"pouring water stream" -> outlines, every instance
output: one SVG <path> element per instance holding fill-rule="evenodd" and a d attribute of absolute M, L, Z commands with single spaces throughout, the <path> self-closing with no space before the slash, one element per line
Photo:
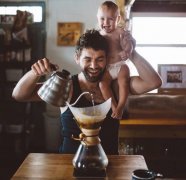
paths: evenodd
<path fill-rule="evenodd" d="M 83 95 L 88 94 L 91 96 L 91 99 L 93 107 L 93 115 L 95 115 L 95 104 L 93 94 L 87 91 L 86 91 L 82 93 L 81 93 L 77 99 L 74 103 L 70 104 L 67 102 L 66 101 L 67 106 L 74 106 L 79 100 Z"/>

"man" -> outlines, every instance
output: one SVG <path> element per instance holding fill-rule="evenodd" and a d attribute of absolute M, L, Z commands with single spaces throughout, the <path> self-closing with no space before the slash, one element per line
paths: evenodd
<path fill-rule="evenodd" d="M 85 91 L 88 91 L 94 95 L 95 104 L 99 104 L 105 101 L 103 97 L 99 87 L 99 83 L 104 73 L 106 66 L 106 62 L 108 51 L 108 45 L 107 41 L 98 31 L 94 30 L 87 30 L 80 38 L 77 43 L 75 57 L 75 62 L 79 65 L 81 69 L 80 73 L 72 77 L 72 84 L 70 104 L 74 102 L 81 93 Z M 37 83 L 40 77 L 51 72 L 52 72 L 51 65 L 50 61 L 45 58 L 40 60 L 39 60 L 34 64 L 32 65 L 31 70 L 24 75 L 17 84 L 13 92 L 13 96 L 16 100 L 21 101 L 42 101 L 37 94 L 38 89 L 42 85 Z M 139 73 L 139 76 L 130 78 L 130 89 L 131 93 L 135 94 L 139 94 L 144 93 L 153 89 L 158 88 L 161 84 L 161 80 L 158 74 L 154 70 L 148 62 L 135 51 L 134 50 L 130 58 L 136 67 Z M 80 142 L 73 139 L 72 136 L 77 137 L 81 132 L 74 119 L 72 114 L 68 108 L 64 113 L 61 114 L 61 118 L 63 138 L 63 142 L 60 148 L 60 153 L 74 153 L 76 152 Z M 101 127 L 100 134 L 101 143 L 106 154 L 118 154 L 118 142 L 119 120 L 111 118 L 111 109 Z M 90 96 L 83 96 L 80 100 L 76 105 L 78 107 L 83 107 L 92 106 L 92 101 Z"/>

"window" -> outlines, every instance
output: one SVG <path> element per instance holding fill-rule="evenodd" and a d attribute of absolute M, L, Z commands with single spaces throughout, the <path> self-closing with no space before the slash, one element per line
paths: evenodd
<path fill-rule="evenodd" d="M 132 13 L 132 34 L 136 41 L 136 50 L 151 63 L 155 70 L 157 70 L 159 64 L 186 64 L 186 34 L 185 36 L 186 28 L 186 14 L 180 13 L 153 13 Z M 136 74 L 135 68 L 129 63 L 129 65 L 131 68 L 131 74 Z"/>
<path fill-rule="evenodd" d="M 3 15 L 16 15 L 16 11 L 19 10 L 23 11 L 27 11 L 33 14 L 33 22 L 41 22 L 43 21 L 42 17 L 43 13 L 42 10 L 43 10 L 42 6 L 0 6 L 0 16 Z"/>

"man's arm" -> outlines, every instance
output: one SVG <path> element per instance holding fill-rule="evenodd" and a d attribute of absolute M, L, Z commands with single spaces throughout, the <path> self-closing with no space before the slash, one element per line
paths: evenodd
<path fill-rule="evenodd" d="M 139 74 L 139 76 L 135 76 L 130 78 L 130 93 L 135 94 L 142 94 L 157 88 L 161 86 L 162 82 L 162 81 L 159 75 L 147 61 L 139 54 L 134 50 L 133 49 L 133 53 L 131 55 L 130 59 L 136 68 Z"/>
<path fill-rule="evenodd" d="M 49 73 L 52 72 L 51 65 L 48 59 L 44 58 L 44 59 L 39 60 L 34 64 L 32 65 L 31 70 L 24 75 L 19 81 L 15 87 L 13 91 L 12 96 L 14 98 L 18 101 L 37 101 L 41 100 L 37 94 L 38 89 L 40 88 L 42 84 L 40 83 L 38 83 L 38 81 L 40 77 Z"/>
<path fill-rule="evenodd" d="M 15 87 L 12 94 L 12 97 L 18 101 L 35 101 L 39 100 L 39 96 L 37 94 L 37 90 L 38 90 L 40 86 L 37 83 L 39 79 L 39 77 L 34 74 L 32 70 L 31 70 L 25 74 L 20 80 Z"/>

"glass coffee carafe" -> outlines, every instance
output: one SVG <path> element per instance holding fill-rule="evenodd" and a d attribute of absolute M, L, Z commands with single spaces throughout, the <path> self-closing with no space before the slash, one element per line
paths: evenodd
<path fill-rule="evenodd" d="M 111 107 L 111 98 L 109 99 L 103 103 L 95 106 L 89 107 L 80 108 L 74 107 L 71 105 L 67 104 L 74 116 L 78 125 L 80 128 L 82 132 L 79 136 L 79 139 L 81 142 L 77 151 L 73 159 L 74 172 L 74 176 L 97 177 L 105 177 L 106 175 L 106 168 L 108 164 L 108 159 L 100 143 L 99 132 L 101 128 L 101 125 L 104 120 L 106 116 L 106 115 Z"/>

